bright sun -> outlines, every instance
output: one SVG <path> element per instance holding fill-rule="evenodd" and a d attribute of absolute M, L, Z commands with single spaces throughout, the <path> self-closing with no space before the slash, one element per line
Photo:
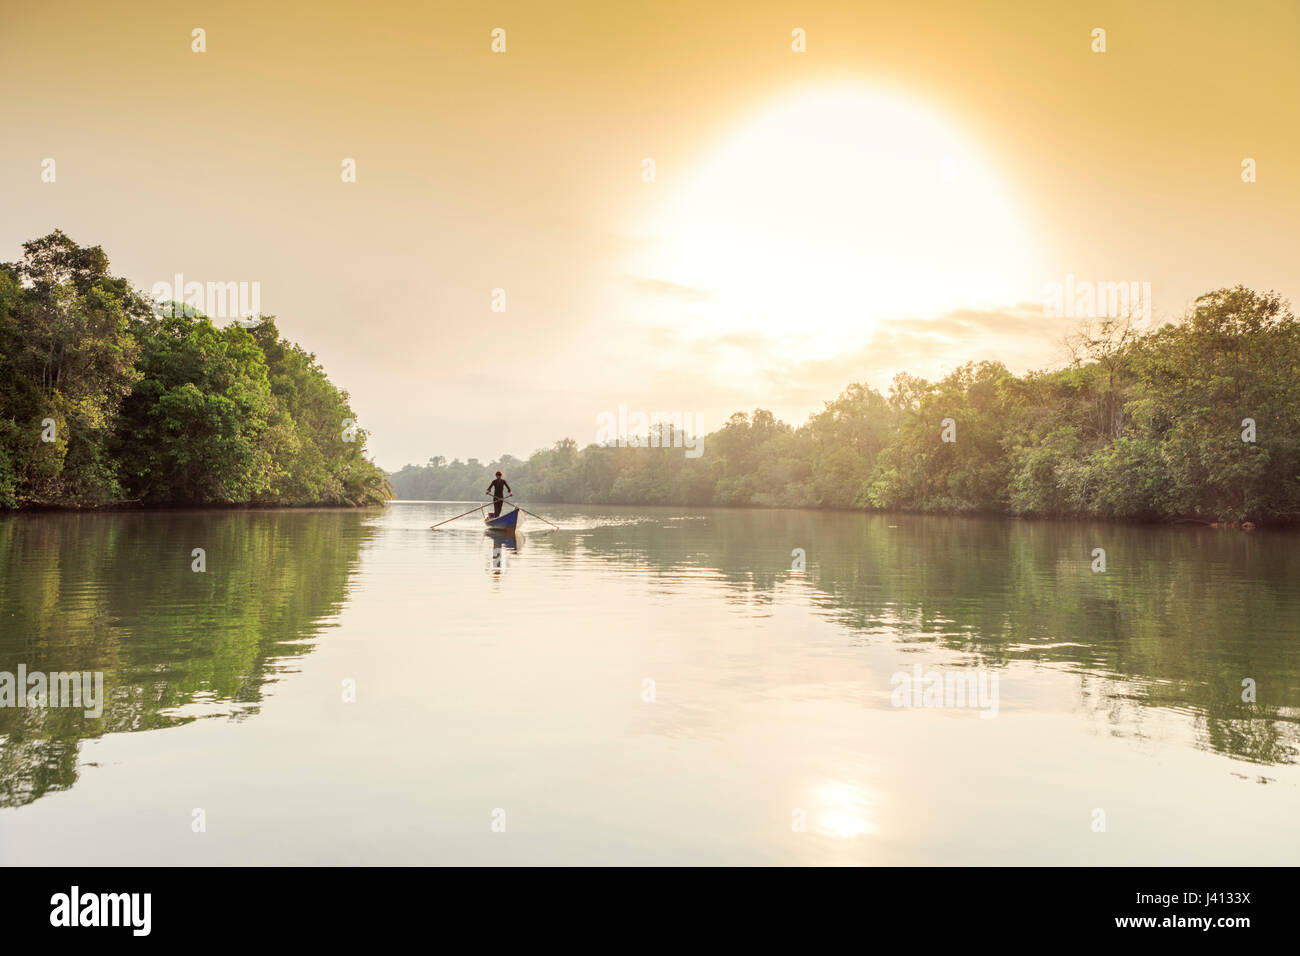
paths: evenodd
<path fill-rule="evenodd" d="M 1009 192 L 979 154 L 942 117 L 895 94 L 854 86 L 806 92 L 782 101 L 733 130 L 682 182 L 663 175 L 657 187 L 668 191 L 646 229 L 655 240 L 641 250 L 635 274 L 701 291 L 691 299 L 658 307 L 646 318 L 706 334 L 760 333 L 807 357 L 837 353 L 865 341 L 880 318 L 932 317 L 954 309 L 1007 306 L 1032 296 L 1040 283 L 1031 240 Z"/>

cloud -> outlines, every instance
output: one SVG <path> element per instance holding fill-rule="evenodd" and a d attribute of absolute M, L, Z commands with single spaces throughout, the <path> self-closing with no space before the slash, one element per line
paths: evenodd
<path fill-rule="evenodd" d="M 843 353 L 821 358 L 800 358 L 792 355 L 788 345 L 760 333 L 737 332 L 701 337 L 663 326 L 645 330 L 655 353 L 665 357 L 641 385 L 665 400 L 672 396 L 692 407 L 706 407 L 721 417 L 737 409 L 768 408 L 790 423 L 799 424 L 852 383 L 862 382 L 885 392 L 894 375 L 904 371 L 933 381 L 968 361 L 999 360 L 1016 373 L 1063 364 L 1066 356 L 1062 344 L 1071 320 L 1045 317 L 1040 303 L 1021 303 L 1000 310 L 961 309 L 933 318 L 893 318 L 876 323 L 866 341 Z"/>
<path fill-rule="evenodd" d="M 712 295 L 711 291 L 697 287 L 689 286 L 643 276 L 629 276 L 625 279 L 633 289 L 643 294 L 655 296 L 662 296 L 684 301 L 697 302 L 707 301 Z"/>

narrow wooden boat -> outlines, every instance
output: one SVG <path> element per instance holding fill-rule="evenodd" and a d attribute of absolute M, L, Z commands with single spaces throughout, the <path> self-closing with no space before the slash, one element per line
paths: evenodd
<path fill-rule="evenodd" d="M 485 526 L 488 531 L 514 533 L 520 524 L 521 513 L 518 508 L 497 517 L 485 516 Z"/>

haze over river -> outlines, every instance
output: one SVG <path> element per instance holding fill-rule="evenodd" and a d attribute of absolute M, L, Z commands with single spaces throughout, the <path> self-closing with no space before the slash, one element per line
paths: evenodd
<path fill-rule="evenodd" d="M 526 505 L 562 526 L 553 532 L 534 519 L 505 546 L 484 535 L 477 515 L 431 531 L 468 504 L 396 502 L 384 510 L 40 514 L 0 517 L 0 672 L 103 671 L 107 701 L 99 719 L 72 708 L 0 707 L 0 864 L 484 864 L 501 863 L 728 864 L 1297 864 L 1300 850 L 1300 533 L 784 511 Z M 973 676 L 991 697 L 961 706 L 897 706 L 901 675 Z M 206 571 L 192 571 L 194 548 L 205 549 Z M 1106 571 L 1092 571 L 1095 548 L 1105 549 Z"/>

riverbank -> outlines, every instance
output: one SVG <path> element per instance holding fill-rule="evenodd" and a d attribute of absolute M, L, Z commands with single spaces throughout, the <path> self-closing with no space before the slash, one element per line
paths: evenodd
<path fill-rule="evenodd" d="M 382 510 L 388 502 L 381 502 L 372 504 L 333 504 L 325 503 L 303 504 L 272 503 L 264 504 L 146 505 L 111 505 L 80 507 L 59 505 L 42 505 L 13 509 L 0 509 L 0 517 L 11 516 L 33 516 L 43 514 L 150 514 L 268 512 L 283 511 L 306 512 L 360 512 Z"/>
<path fill-rule="evenodd" d="M 280 336 L 273 316 L 258 316 L 220 326 L 184 304 L 151 302 L 125 279 L 112 275 L 103 249 L 80 246 L 58 230 L 23 245 L 24 259 L 0 265 L 0 508 L 116 509 L 125 506 L 258 506 L 260 502 L 352 506 L 378 504 L 393 496 L 383 473 L 366 455 L 366 438 L 346 393 L 331 382 L 313 354 Z"/>

